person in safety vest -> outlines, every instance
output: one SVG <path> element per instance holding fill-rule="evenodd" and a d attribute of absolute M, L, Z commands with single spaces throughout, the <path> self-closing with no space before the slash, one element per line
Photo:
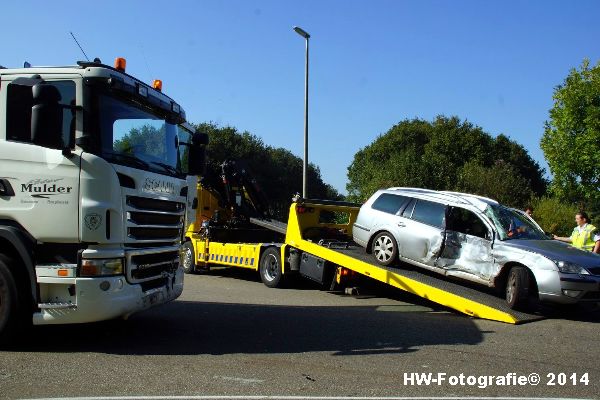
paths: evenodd
<path fill-rule="evenodd" d="M 570 237 L 560 237 L 553 235 L 553 239 L 569 243 L 570 243 L 575 247 L 585 250 L 591 251 L 600 255 L 600 233 L 596 227 L 590 223 L 590 219 L 586 212 L 581 211 L 576 214 L 575 219 L 577 225 L 574 229 Z"/>

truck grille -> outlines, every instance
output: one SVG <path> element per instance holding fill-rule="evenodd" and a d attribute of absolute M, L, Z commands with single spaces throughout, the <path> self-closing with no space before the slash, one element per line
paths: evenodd
<path fill-rule="evenodd" d="M 152 253 L 133 255 L 130 258 L 128 273 L 127 272 L 128 281 L 132 283 L 141 283 L 146 282 L 150 283 L 150 281 L 164 279 L 166 275 L 174 272 L 179 267 L 179 252 L 172 250 L 158 253 Z"/>
<path fill-rule="evenodd" d="M 133 196 L 127 196 L 126 201 L 127 235 L 126 242 L 161 243 L 173 243 L 177 242 L 181 239 L 183 227 L 183 220 L 185 209 L 185 203 L 180 202 Z"/>

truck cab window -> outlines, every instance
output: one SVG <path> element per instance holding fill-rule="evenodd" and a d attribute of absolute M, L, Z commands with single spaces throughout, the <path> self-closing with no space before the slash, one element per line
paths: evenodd
<path fill-rule="evenodd" d="M 14 84 L 10 83 L 7 88 L 7 115 L 6 119 L 7 133 L 6 140 L 27 143 L 32 143 L 31 126 L 31 120 L 33 101 L 32 86 Z M 76 105 L 76 87 L 73 81 L 66 80 L 62 81 L 47 82 L 58 89 L 61 97 L 60 104 L 66 106 L 63 110 L 63 118 L 62 135 L 64 147 L 72 147 L 74 141 L 75 131 L 75 110 L 71 107 Z"/>

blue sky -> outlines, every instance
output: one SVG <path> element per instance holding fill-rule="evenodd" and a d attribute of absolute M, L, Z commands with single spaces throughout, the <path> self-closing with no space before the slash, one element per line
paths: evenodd
<path fill-rule="evenodd" d="M 586 56 L 595 64 L 600 58 L 600 1 L 393 1 L 389 0 L 253 1 L 129 1 L 77 2 L 59 1 L 17 1 L 3 4 L 2 42 L 0 64 L 10 67 L 20 66 L 26 60 L 35 65 L 69 65 L 84 57 L 68 33 L 72 30 L 90 58 L 98 57 L 110 65 L 116 56 L 126 57 L 128 72 L 148 82 L 156 78 L 163 79 L 163 90 L 183 105 L 191 122 L 211 121 L 257 135 L 268 145 L 286 148 L 301 157 L 303 149 L 304 73 L 304 40 L 291 29 L 296 24 L 310 33 L 310 161 L 320 167 L 324 180 L 344 193 L 347 168 L 356 152 L 403 119 L 416 117 L 430 120 L 439 114 L 455 115 L 474 123 L 493 135 L 503 133 L 525 146 L 535 160 L 547 168 L 539 143 L 552 101 L 553 88 L 562 82 L 572 67 L 579 66 Z"/>

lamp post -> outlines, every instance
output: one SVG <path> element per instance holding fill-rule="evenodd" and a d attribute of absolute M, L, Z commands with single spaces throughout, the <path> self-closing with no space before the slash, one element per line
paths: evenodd
<path fill-rule="evenodd" d="M 307 184 L 308 176 L 307 178 L 308 170 L 308 99 L 309 65 L 309 41 L 310 35 L 300 27 L 294 25 L 293 30 L 305 39 L 306 46 L 305 59 L 305 110 L 304 133 L 304 149 L 303 172 L 303 198 L 307 199 L 308 193 L 308 182 Z"/>

